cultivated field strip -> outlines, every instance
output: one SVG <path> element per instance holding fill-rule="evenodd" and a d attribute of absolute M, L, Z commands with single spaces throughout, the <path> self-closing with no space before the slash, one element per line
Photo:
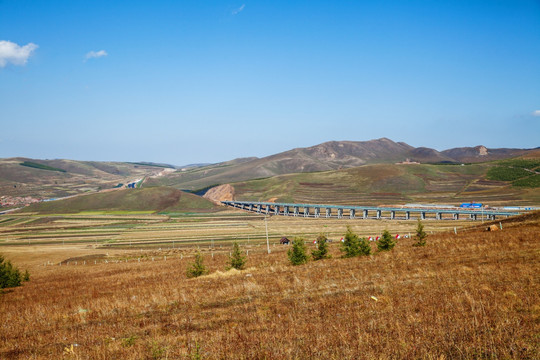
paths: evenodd
<path fill-rule="evenodd" d="M 130 216 L 122 217 L 115 215 L 89 215 L 85 217 L 79 215 L 53 216 L 46 217 L 31 215 L 17 217 L 17 224 L 0 226 L 0 247 L 16 246 L 20 248 L 41 245 L 58 245 L 64 247 L 77 246 L 89 249 L 108 248 L 168 248 L 192 246 L 201 246 L 214 248 L 229 246 L 235 241 L 245 245 L 266 244 L 266 229 L 264 217 L 237 211 L 226 215 L 218 214 L 214 216 L 194 214 L 175 217 L 149 215 L 145 216 L 140 215 L 135 218 Z M 350 225 L 360 236 L 369 237 L 379 236 L 385 228 L 395 234 L 407 235 L 413 231 L 417 220 L 401 221 L 374 220 L 324 219 L 269 217 L 267 221 L 268 227 L 268 238 L 271 245 L 278 244 L 281 237 L 285 236 L 289 238 L 302 237 L 309 241 L 314 240 L 320 233 L 324 233 L 331 241 L 339 241 L 345 232 L 346 226 Z M 471 225 L 467 220 L 450 222 L 426 220 L 426 227 L 430 232 L 448 231 Z"/>

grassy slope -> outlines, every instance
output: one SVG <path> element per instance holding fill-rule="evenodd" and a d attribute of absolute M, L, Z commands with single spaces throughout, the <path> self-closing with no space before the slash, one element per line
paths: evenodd
<path fill-rule="evenodd" d="M 147 211 L 151 212 L 164 211 L 180 212 L 183 211 L 214 211 L 219 209 L 214 204 L 207 200 L 192 194 L 186 193 L 174 188 L 160 187 L 153 188 L 131 189 L 124 189 L 92 194 L 84 195 L 57 201 L 45 202 L 34 204 L 23 209 L 23 212 L 36 212 L 45 214 L 58 213 L 76 213 L 86 211 Z"/>
<path fill-rule="evenodd" d="M 538 203 L 540 199 L 540 189 L 524 189 L 512 187 L 506 182 L 485 180 L 485 174 L 493 165 L 488 163 L 461 166 L 449 165 L 370 165 L 349 169 L 334 171 L 285 175 L 271 178 L 234 183 L 236 199 L 260 201 L 269 200 L 314 203 L 359 204 L 390 204 L 412 202 L 433 202 L 453 204 L 475 200 L 495 205 L 511 203 Z"/>
<path fill-rule="evenodd" d="M 249 252 L 247 271 L 223 273 L 229 252 L 212 257 L 207 253 L 204 260 L 211 274 L 197 279 L 187 279 L 185 271 L 194 258 L 169 252 L 166 262 L 156 253 L 156 261 L 137 261 L 138 253 L 127 262 L 92 265 L 51 266 L 35 268 L 30 283 L 0 296 L 3 324 L 0 328 L 0 358 L 19 359 L 81 358 L 142 359 L 150 358 L 265 359 L 539 359 L 538 330 L 540 316 L 539 247 L 540 225 L 537 214 L 521 220 L 505 221 L 504 231 L 486 232 L 479 229 L 465 232 L 429 235 L 426 247 L 415 248 L 411 239 L 401 239 L 392 251 L 359 258 L 341 259 L 336 243 L 330 244 L 333 258 L 295 267 L 288 265 L 285 247 L 275 248 L 271 254 Z"/>

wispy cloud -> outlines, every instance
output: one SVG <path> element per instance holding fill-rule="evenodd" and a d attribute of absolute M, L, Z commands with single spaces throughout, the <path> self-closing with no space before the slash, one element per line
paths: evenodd
<path fill-rule="evenodd" d="M 537 110 L 533 111 L 532 115 L 535 116 L 540 117 L 540 110 Z"/>
<path fill-rule="evenodd" d="M 91 51 L 87 53 L 85 57 L 85 61 L 92 58 L 98 58 L 103 57 L 108 55 L 108 54 L 105 50 L 101 50 L 99 51 Z"/>
<path fill-rule="evenodd" d="M 0 40 L 0 68 L 5 66 L 9 63 L 16 65 L 25 65 L 32 54 L 34 50 L 38 48 L 38 45 L 31 43 L 26 44 L 28 45 L 21 46 L 17 44 L 10 41 Z"/>
<path fill-rule="evenodd" d="M 244 10 L 245 6 L 245 4 L 242 4 L 240 7 L 232 11 L 232 15 L 236 15 L 240 13 L 240 12 Z"/>

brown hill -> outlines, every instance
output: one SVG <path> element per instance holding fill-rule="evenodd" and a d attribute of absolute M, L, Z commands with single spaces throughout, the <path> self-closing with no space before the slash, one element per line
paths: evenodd
<path fill-rule="evenodd" d="M 408 159 L 426 162 L 433 162 L 448 161 L 449 159 L 435 150 L 430 150 L 417 149 L 402 142 L 397 143 L 387 138 L 360 142 L 350 141 L 333 141 L 306 148 L 298 148 L 262 158 L 258 158 L 244 162 L 231 164 L 230 162 L 217 164 L 188 171 L 178 171 L 160 179 L 152 179 L 146 184 L 173 186 L 184 189 L 194 190 L 213 185 L 286 174 L 324 171 L 355 167 L 367 164 L 400 162 Z"/>
<path fill-rule="evenodd" d="M 185 171 L 178 171 L 170 174 L 163 178 L 150 180 L 146 185 L 161 185 L 172 186 L 183 189 L 196 190 L 210 186 L 215 185 L 286 174 L 326 171 L 357 167 L 368 164 L 389 164 L 403 161 L 407 159 L 422 163 L 456 163 L 469 162 L 473 163 L 505 158 L 525 154 L 532 150 L 514 149 L 488 149 L 484 152 L 483 147 L 450 149 L 442 152 L 430 148 L 422 147 L 415 148 L 403 142 L 395 142 L 386 138 L 381 138 L 376 140 L 364 141 L 333 141 L 306 148 L 298 148 L 262 158 L 258 158 L 241 162 L 227 162 Z"/>
<path fill-rule="evenodd" d="M 472 163 L 489 161 L 500 160 L 525 155 L 535 149 L 524 149 L 502 148 L 491 149 L 481 145 L 474 147 L 463 147 L 446 150 L 441 152 L 443 155 L 453 159 L 458 162 L 467 163 Z"/>

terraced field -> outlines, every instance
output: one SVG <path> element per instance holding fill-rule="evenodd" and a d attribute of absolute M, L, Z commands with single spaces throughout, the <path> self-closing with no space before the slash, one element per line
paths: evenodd
<path fill-rule="evenodd" d="M 196 248 L 215 253 L 228 252 L 233 241 L 237 241 L 252 251 L 259 252 L 266 252 L 266 233 L 264 216 L 232 210 L 215 213 L 172 213 L 157 215 L 148 213 L 132 212 L 110 214 L 93 212 L 84 214 L 62 215 L 58 214 L 46 215 L 24 214 L 0 217 L 0 252 L 16 258 L 22 258 L 36 266 L 40 266 L 46 263 L 58 263 L 70 258 L 85 256 L 108 255 L 102 260 L 128 256 L 138 256 L 142 253 L 156 253 L 173 255 L 192 251 Z M 343 235 L 348 224 L 361 236 L 378 236 L 385 228 L 393 233 L 405 235 L 414 231 L 416 220 L 403 221 L 371 220 L 285 218 L 276 216 L 267 218 L 269 240 L 272 248 L 279 247 L 279 240 L 283 235 L 293 239 L 297 235 L 313 241 L 319 233 L 325 233 L 331 240 L 338 241 Z M 471 221 L 439 221 L 427 220 L 426 229 L 431 232 L 447 231 L 472 226 Z"/>

